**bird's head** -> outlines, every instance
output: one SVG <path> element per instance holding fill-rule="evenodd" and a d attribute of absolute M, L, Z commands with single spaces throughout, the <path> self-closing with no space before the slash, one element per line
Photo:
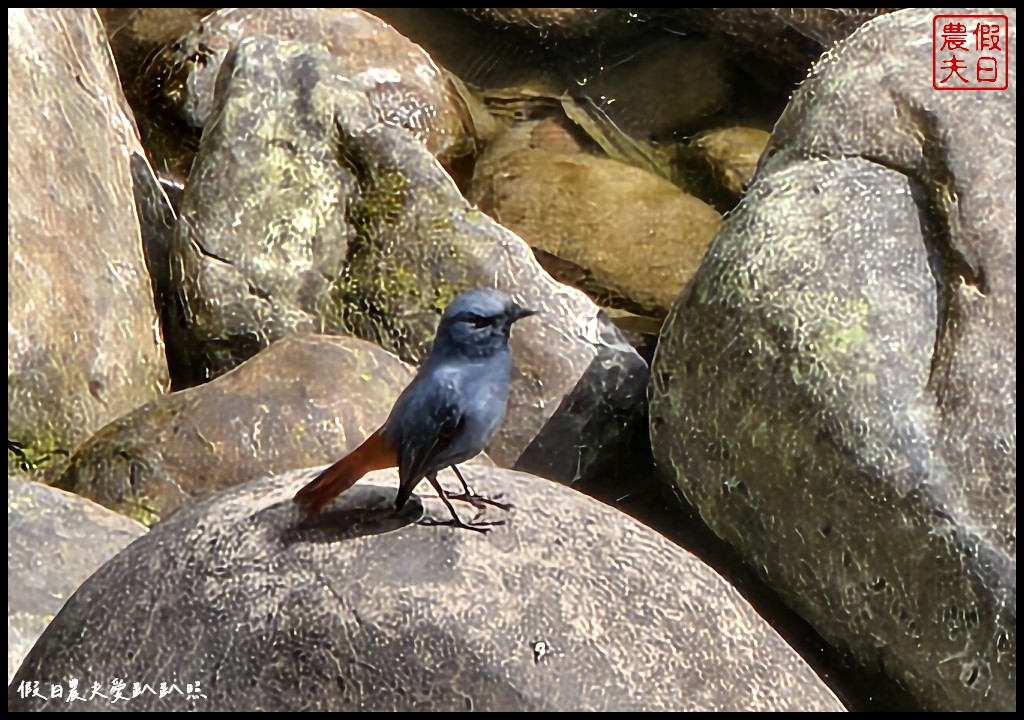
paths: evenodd
<path fill-rule="evenodd" d="M 489 289 L 467 291 L 455 298 L 447 307 L 440 322 L 434 344 L 434 352 L 459 354 L 471 357 L 487 357 L 493 355 L 507 347 L 512 323 L 536 313 L 519 305 L 505 292 Z"/>

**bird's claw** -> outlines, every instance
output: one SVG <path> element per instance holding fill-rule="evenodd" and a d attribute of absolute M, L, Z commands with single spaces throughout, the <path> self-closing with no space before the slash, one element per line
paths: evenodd
<path fill-rule="evenodd" d="M 447 526 L 457 528 L 461 528 L 485 534 L 489 532 L 496 526 L 505 525 L 505 520 L 477 522 L 475 518 L 470 524 L 457 519 L 441 520 L 427 517 L 420 520 L 418 524 L 426 526 Z"/>
<path fill-rule="evenodd" d="M 497 508 L 504 511 L 510 511 L 514 506 L 508 503 L 504 503 L 497 500 L 471 492 L 454 495 L 449 495 L 450 499 L 467 503 L 479 510 L 484 510 L 489 506 Z"/>

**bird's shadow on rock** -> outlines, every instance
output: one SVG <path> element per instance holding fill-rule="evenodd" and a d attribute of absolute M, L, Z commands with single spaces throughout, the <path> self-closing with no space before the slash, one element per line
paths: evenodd
<path fill-rule="evenodd" d="M 280 539 L 283 545 L 288 546 L 299 543 L 330 544 L 355 538 L 392 532 L 417 523 L 424 517 L 424 507 L 420 498 L 413 496 L 405 504 L 401 510 L 395 510 L 395 491 L 390 489 L 371 485 L 357 485 L 342 495 L 327 509 L 317 515 L 310 516 L 298 505 L 290 499 L 265 508 L 254 515 L 254 520 L 267 515 L 275 516 L 271 522 L 281 528 Z"/>

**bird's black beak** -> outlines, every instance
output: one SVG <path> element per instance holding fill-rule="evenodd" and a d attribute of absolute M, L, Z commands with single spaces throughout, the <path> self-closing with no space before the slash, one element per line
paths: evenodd
<path fill-rule="evenodd" d="M 513 323 L 524 318 L 537 314 L 538 311 L 526 308 L 514 303 L 513 303 L 509 312 L 510 320 Z"/>

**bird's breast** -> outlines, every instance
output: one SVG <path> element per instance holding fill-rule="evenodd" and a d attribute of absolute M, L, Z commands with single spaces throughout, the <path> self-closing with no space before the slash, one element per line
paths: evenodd
<path fill-rule="evenodd" d="M 489 438 L 495 433 L 505 417 L 510 385 L 509 369 L 500 367 L 492 367 L 490 372 L 484 372 L 467 383 L 463 391 L 466 404 L 466 421 L 473 425 Z"/>

